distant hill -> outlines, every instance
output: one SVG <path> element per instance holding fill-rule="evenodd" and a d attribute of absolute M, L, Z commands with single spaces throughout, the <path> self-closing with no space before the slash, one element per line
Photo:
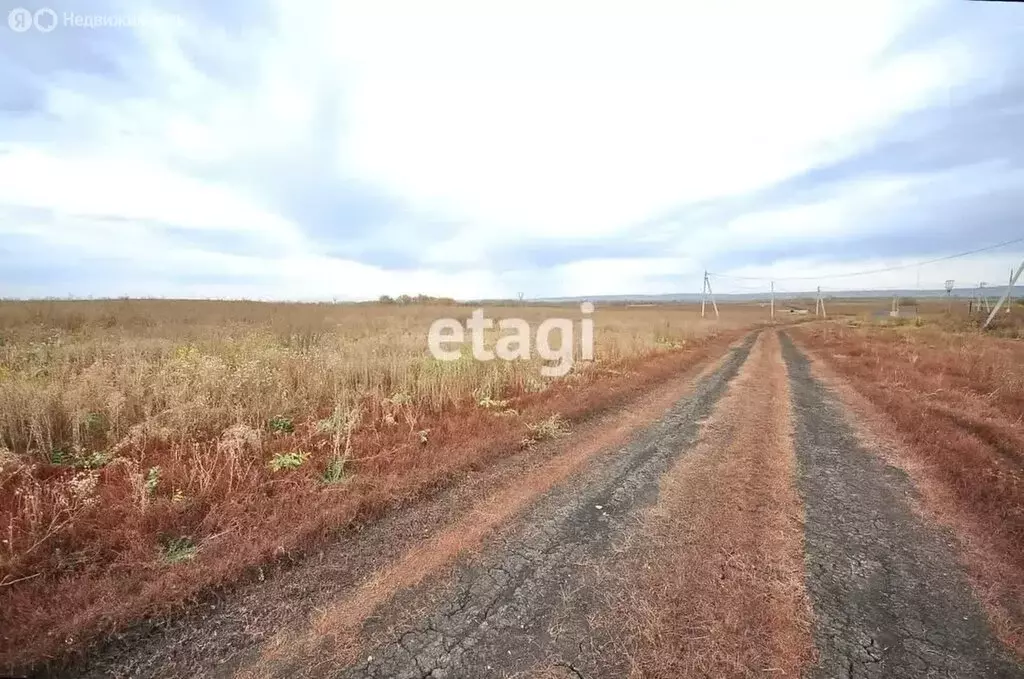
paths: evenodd
<path fill-rule="evenodd" d="M 653 295 L 601 295 L 568 297 L 536 298 L 527 301 L 538 303 L 566 303 L 587 301 L 617 304 L 622 303 L 647 303 L 700 302 L 702 296 L 698 293 L 672 293 Z M 867 299 L 890 298 L 895 295 L 901 297 L 926 299 L 945 298 L 947 293 L 944 289 L 936 290 L 894 289 L 896 290 L 864 290 L 832 291 L 822 294 L 827 299 Z M 761 293 L 725 294 L 715 294 L 715 300 L 722 303 L 758 301 L 769 301 L 772 295 L 768 291 Z M 775 300 L 785 300 L 815 298 L 817 292 L 811 290 L 802 292 L 776 292 Z M 949 296 L 959 299 L 972 299 L 975 295 L 975 290 L 971 288 L 955 288 Z M 1007 286 L 985 287 L 986 296 L 990 298 L 999 298 L 1006 292 Z M 1024 296 L 1024 286 L 1015 286 L 1014 297 Z"/>

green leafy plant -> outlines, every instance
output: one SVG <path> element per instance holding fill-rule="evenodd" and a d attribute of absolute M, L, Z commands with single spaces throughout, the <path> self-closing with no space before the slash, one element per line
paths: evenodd
<path fill-rule="evenodd" d="M 335 456 L 328 463 L 321 477 L 321 481 L 326 484 L 335 484 L 340 483 L 348 479 L 352 475 L 347 468 L 347 462 L 344 458 Z"/>
<path fill-rule="evenodd" d="M 49 457 L 49 463 L 57 465 L 66 465 L 82 469 L 97 469 L 104 466 L 114 458 L 110 452 L 98 451 L 86 454 L 69 451 L 64 448 L 56 448 L 51 450 Z"/>
<path fill-rule="evenodd" d="M 64 449 L 62 448 L 55 448 L 50 451 L 49 458 L 49 463 L 57 465 L 70 464 L 73 459 L 73 455 Z"/>
<path fill-rule="evenodd" d="M 292 470 L 301 466 L 309 456 L 308 452 L 292 452 L 275 454 L 269 464 L 270 469 L 274 472 L 285 470 Z"/>
<path fill-rule="evenodd" d="M 155 466 L 148 469 L 147 472 L 144 484 L 144 488 L 147 496 L 152 496 L 159 484 L 161 470 L 159 466 Z"/>
<path fill-rule="evenodd" d="M 292 433 L 294 430 L 294 425 L 292 419 L 285 416 L 279 415 L 270 419 L 267 426 L 273 431 L 279 433 Z"/>
<path fill-rule="evenodd" d="M 190 537 L 172 537 L 164 540 L 161 546 L 161 556 L 164 562 L 170 564 L 178 563 L 193 559 L 198 551 L 198 547 Z"/>
<path fill-rule="evenodd" d="M 98 435 L 103 433 L 107 427 L 107 422 L 105 416 L 99 413 L 89 413 L 84 420 L 86 430 L 92 435 Z"/>

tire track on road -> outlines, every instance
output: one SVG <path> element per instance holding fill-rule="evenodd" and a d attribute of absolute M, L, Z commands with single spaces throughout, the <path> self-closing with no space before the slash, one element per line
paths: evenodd
<path fill-rule="evenodd" d="M 706 376 L 658 422 L 640 432 L 623 448 L 594 458 L 583 471 L 538 499 L 519 520 L 496 535 L 478 558 L 461 563 L 449 577 L 435 579 L 406 591 L 374 613 L 363 631 L 372 642 L 356 665 L 347 668 L 343 659 L 331 655 L 331 639 L 325 634 L 320 648 L 306 648 L 260 667 L 260 675 L 414 678 L 508 676 L 527 671 L 552 655 L 561 658 L 567 671 L 579 673 L 598 664 L 601 641 L 590 634 L 586 620 L 554 620 L 566 596 L 589 598 L 580 566 L 593 556 L 606 553 L 635 510 L 654 501 L 660 478 L 677 456 L 692 446 L 702 425 L 746 359 L 756 338 L 756 332 L 728 355 L 717 369 Z M 581 637 L 572 630 L 587 630 Z"/>
<path fill-rule="evenodd" d="M 796 450 L 799 466 L 799 486 L 805 505 L 805 557 L 807 586 L 815 613 L 815 641 L 821 657 L 810 676 L 828 678 L 881 677 L 1024 677 L 1023 670 L 994 637 L 964 575 L 956 561 L 951 538 L 915 515 L 907 501 L 914 491 L 905 474 L 865 450 L 844 418 L 839 403 L 811 373 L 809 361 L 783 334 L 783 352 L 789 371 L 796 422 Z"/>

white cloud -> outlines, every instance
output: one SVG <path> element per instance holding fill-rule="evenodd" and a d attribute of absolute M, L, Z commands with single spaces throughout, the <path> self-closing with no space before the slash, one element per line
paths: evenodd
<path fill-rule="evenodd" d="M 109 155 L 75 156 L 56 156 L 29 149 L 18 148 L 0 156 L 0 203 L 11 206 L 48 209 L 67 217 L 114 217 L 125 220 L 154 221 L 186 229 L 212 229 L 249 233 L 277 241 L 284 247 L 294 247 L 302 240 L 301 230 L 279 217 L 263 212 L 230 190 L 169 171 L 166 167 L 143 160 Z"/>
<path fill-rule="evenodd" d="M 463 6 L 402 21 L 362 16 L 338 26 L 338 54 L 349 77 L 348 143 L 357 172 L 424 208 L 448 212 L 472 224 L 525 237 L 606 237 L 685 201 L 739 193 L 776 181 L 821 159 L 836 135 L 862 134 L 920 102 L 949 76 L 942 55 L 909 58 L 879 69 L 872 60 L 912 14 L 894 11 L 891 3 L 862 3 L 842 9 L 817 3 L 715 6 L 666 4 L 581 11 L 505 11 L 496 18 Z"/>
<path fill-rule="evenodd" d="M 615 245 L 638 237 L 635 227 L 687 203 L 750 193 L 858 148 L 898 117 L 935 99 L 980 68 L 965 42 L 948 41 L 888 60 L 879 57 L 934 2 L 873 0 L 840 6 L 808 0 L 721 3 L 534 1 L 482 5 L 468 0 L 300 3 L 278 0 L 267 7 L 267 23 L 250 31 L 191 18 L 137 29 L 141 50 L 114 54 L 120 78 L 75 72 L 75 55 L 39 81 L 44 103 L 30 126 L 19 120 L 13 136 L 0 135 L 0 208 L 35 208 L 53 215 L 33 222 L 20 217 L 0 221 L 0 229 L 91 255 L 152 263 L 152 271 L 228 274 L 250 282 L 211 290 L 245 290 L 248 296 L 357 297 L 419 292 L 470 297 L 509 295 L 526 288 L 534 295 L 663 292 L 672 274 L 699 286 L 700 260 L 733 250 L 767 248 L 812 235 L 840 236 L 884 226 L 871 218 L 908 199 L 924 180 L 957 190 L 959 177 L 876 176 L 849 183 L 841 195 L 820 195 L 803 204 L 760 208 L 723 222 L 687 222 L 655 258 L 614 252 Z M 395 213 L 366 221 L 357 211 L 332 213 L 331 196 L 357 184 L 395 201 Z M 566 242 L 607 243 L 609 256 L 563 252 L 541 266 L 502 261 L 507 251 L 562 248 Z M 335 223 L 347 257 L 337 257 L 288 191 L 318 185 L 316 222 Z M 260 254 L 180 240 L 147 222 L 233 237 L 260 246 Z M 377 249 L 410 260 L 400 269 L 356 259 Z M 217 67 L 195 56 L 197 44 Z M 981 168 L 987 181 L 997 172 Z"/>

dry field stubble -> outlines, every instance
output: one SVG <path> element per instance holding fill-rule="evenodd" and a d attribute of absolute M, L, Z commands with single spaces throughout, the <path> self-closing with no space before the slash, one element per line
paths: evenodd
<path fill-rule="evenodd" d="M 97 635 L 196 596 L 206 588 L 252 573 L 249 568 L 280 556 L 296 554 L 312 542 L 448 482 L 458 472 L 483 463 L 557 427 L 608 406 L 710 355 L 731 331 L 761 320 L 761 309 L 735 307 L 728 323 L 703 323 L 694 307 L 600 307 L 595 315 L 596 363 L 580 363 L 562 380 L 546 380 L 539 375 L 540 362 L 472 361 L 439 362 L 426 353 L 426 330 L 437 317 L 468 318 L 472 306 L 288 304 L 144 300 L 0 302 L 0 606 L 18 626 L 6 625 L 0 638 L 0 663 L 23 664 L 76 651 Z M 549 316 L 579 318 L 578 307 L 488 307 L 488 318 L 521 317 L 535 324 Z"/>
<path fill-rule="evenodd" d="M 896 462 L 908 470 L 922 490 L 924 510 L 952 528 L 962 544 L 968 567 L 1002 639 L 1024 656 L 1024 498 L 1024 345 L 1020 341 L 982 335 L 975 332 L 949 332 L 936 325 L 889 327 L 827 324 L 804 326 L 794 334 L 831 370 L 854 389 L 849 399 L 852 411 L 865 414 L 867 426 L 895 443 L 889 447 Z M 867 402 L 858 407 L 857 398 Z"/>

